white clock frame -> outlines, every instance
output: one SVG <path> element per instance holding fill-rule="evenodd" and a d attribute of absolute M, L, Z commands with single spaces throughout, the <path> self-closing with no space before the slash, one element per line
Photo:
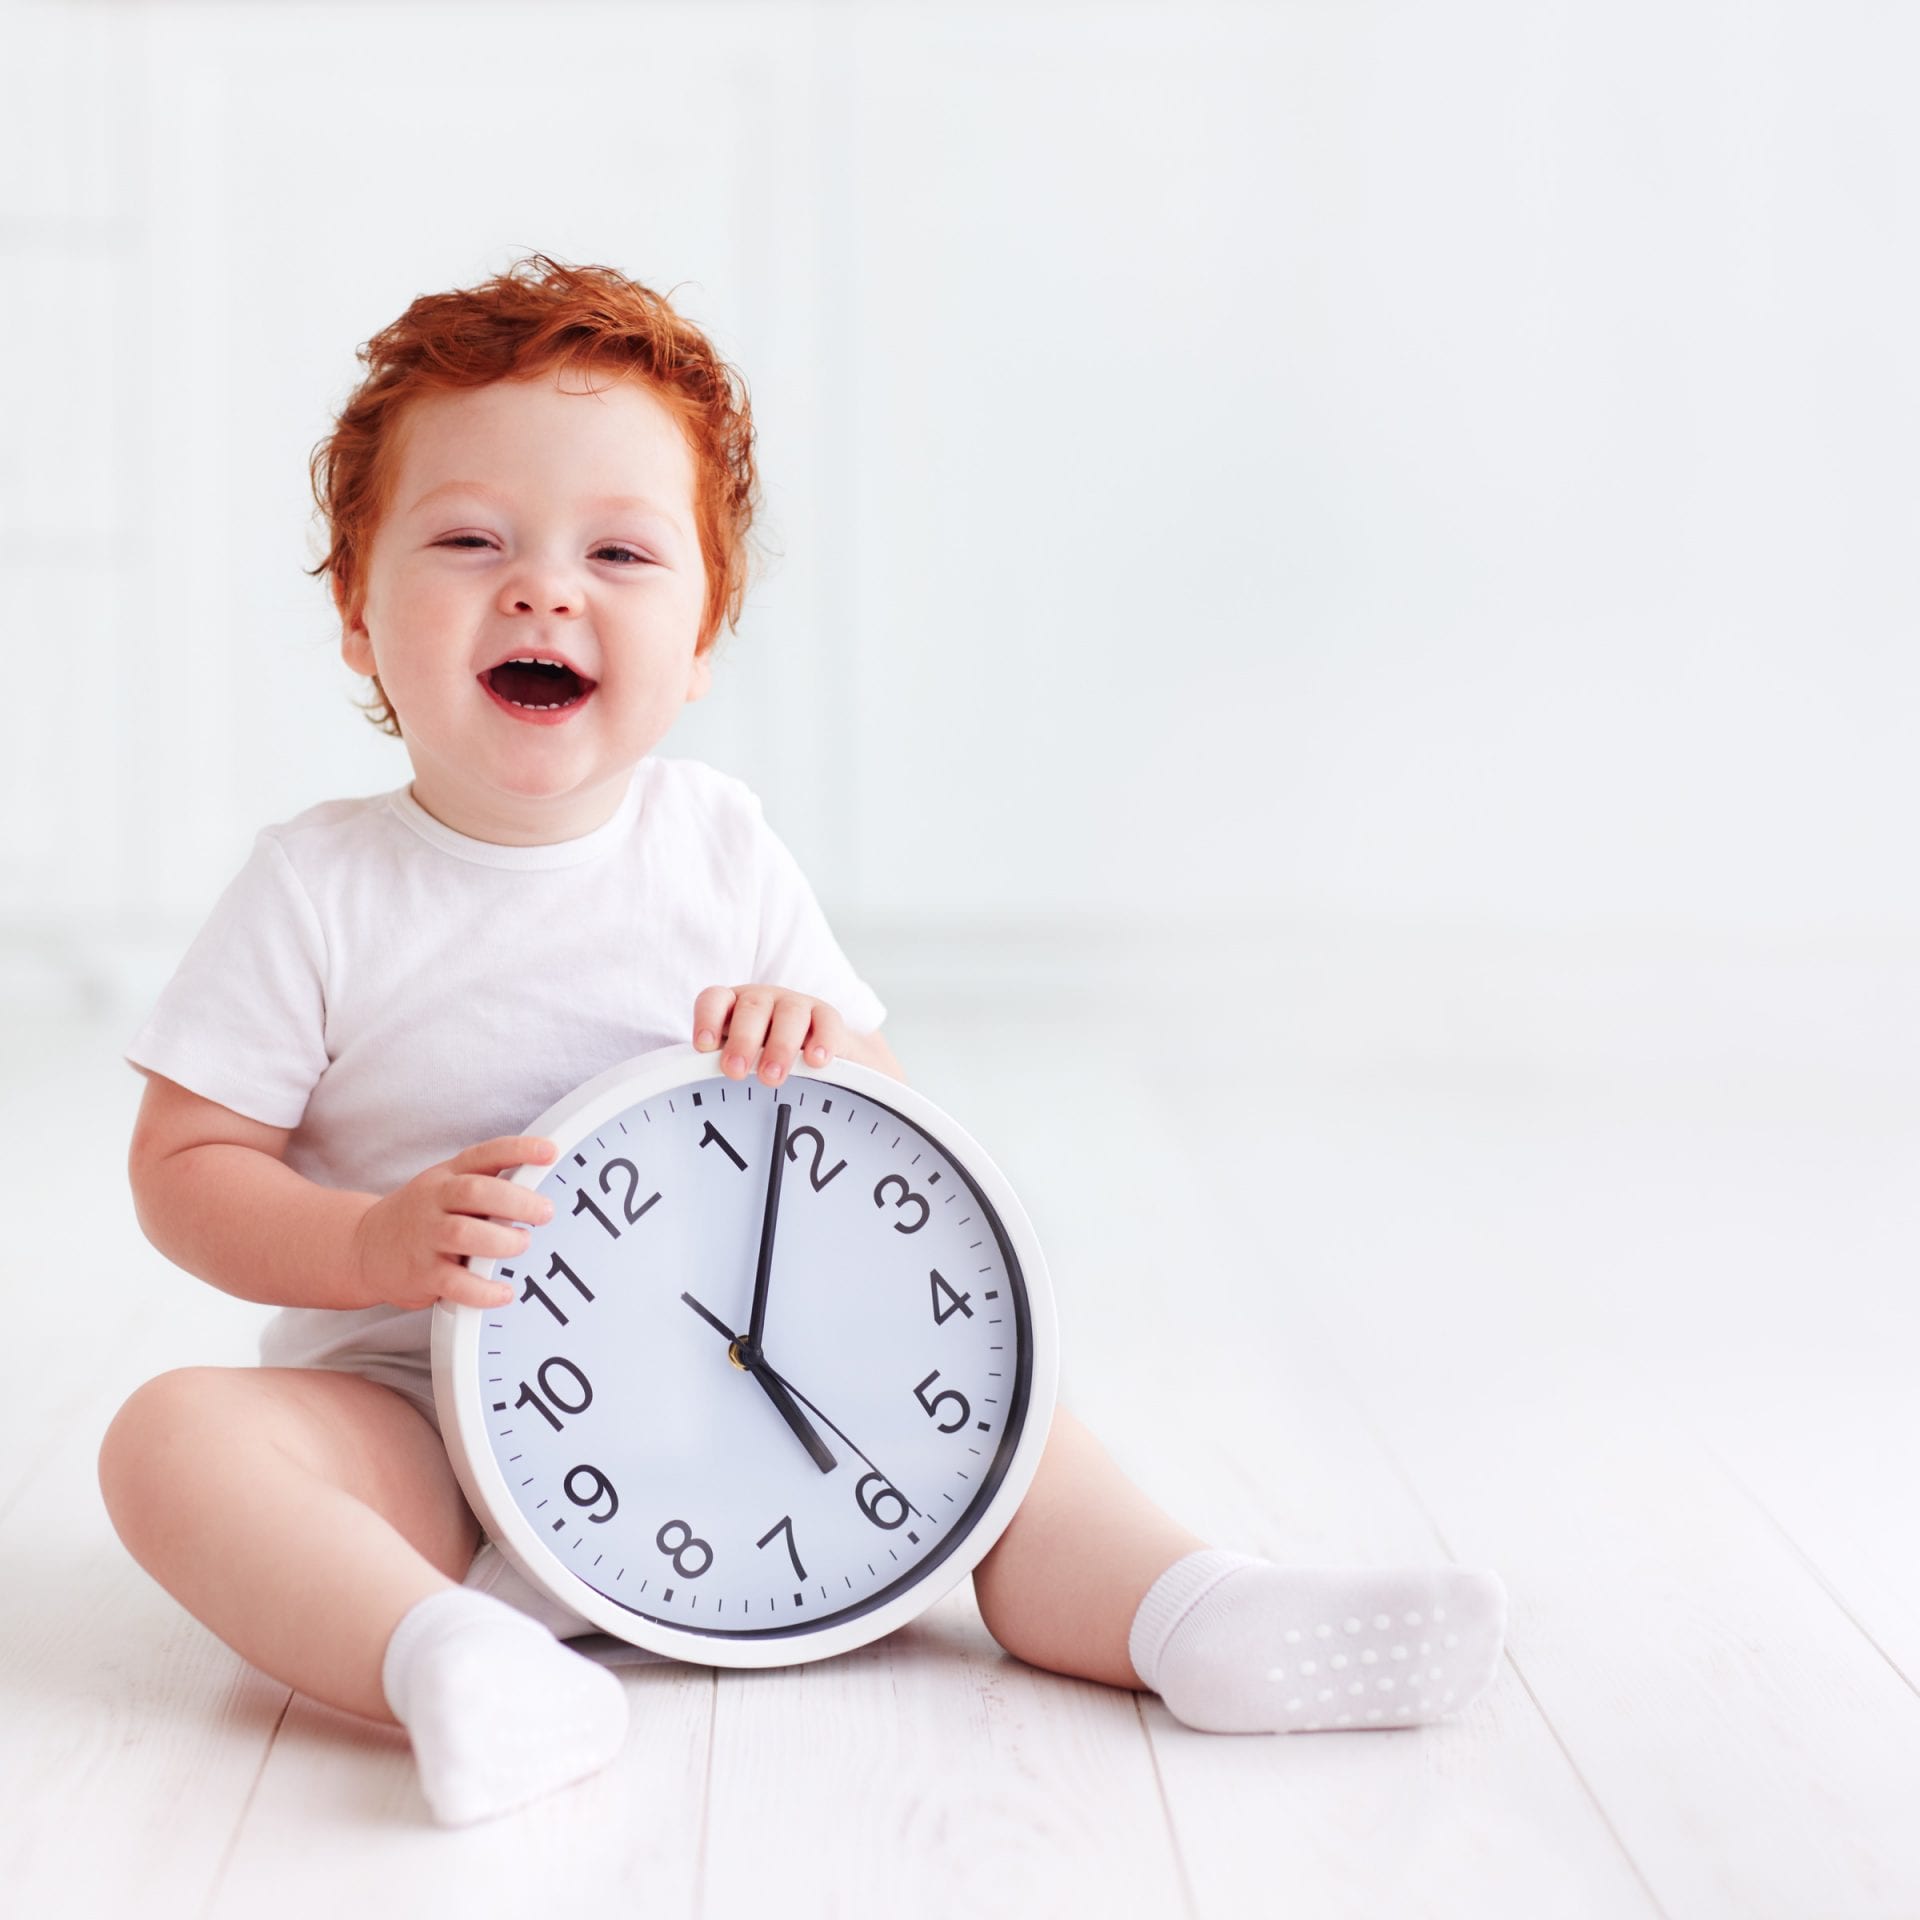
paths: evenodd
<path fill-rule="evenodd" d="M 974 1138 L 931 1099 L 888 1074 L 839 1057 L 820 1067 L 797 1065 L 771 1094 L 780 1095 L 802 1078 L 842 1088 L 893 1110 L 931 1137 L 977 1187 L 997 1217 L 1025 1288 L 1030 1323 L 1026 1415 L 1001 1482 L 976 1520 L 896 1596 L 849 1619 L 795 1626 L 778 1637 L 727 1636 L 689 1630 L 638 1615 L 596 1591 L 553 1555 L 514 1499 L 486 1432 L 479 1374 L 480 1338 L 488 1309 L 441 1301 L 432 1309 L 432 1383 L 446 1451 L 466 1498 L 501 1553 L 528 1582 L 610 1635 L 674 1659 L 716 1667 L 765 1669 L 833 1657 L 883 1637 L 930 1608 L 967 1577 L 1004 1532 L 1034 1478 L 1050 1429 L 1058 1395 L 1058 1326 L 1052 1286 L 1038 1238 L 1011 1185 Z M 534 1191 L 572 1149 L 636 1103 L 718 1075 L 721 1054 L 684 1043 L 656 1049 L 618 1063 L 566 1094 L 522 1130 L 556 1143 L 555 1161 L 523 1166 L 504 1176 Z M 483 1279 L 513 1255 L 466 1260 Z"/>

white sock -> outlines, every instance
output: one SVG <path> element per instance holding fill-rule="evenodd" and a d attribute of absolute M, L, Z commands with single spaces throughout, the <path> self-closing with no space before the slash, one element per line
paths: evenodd
<path fill-rule="evenodd" d="M 1130 1629 L 1129 1654 L 1138 1676 L 1182 1723 L 1203 1731 L 1235 1733 L 1387 1728 L 1425 1724 L 1458 1713 L 1487 1685 L 1497 1668 L 1507 1617 L 1507 1590 L 1497 1574 L 1447 1567 L 1380 1570 L 1282 1567 L 1256 1556 L 1209 1547 L 1171 1564 L 1143 1598 Z"/>
<path fill-rule="evenodd" d="M 596 1772 L 618 1754 L 625 1740 L 629 1710 L 619 1677 L 569 1651 L 543 1626 L 489 1595 L 453 1586 L 417 1602 L 396 1626 L 383 1656 L 382 1685 L 389 1706 L 410 1735 L 425 1798 L 440 1824 L 458 1827 L 495 1816 Z"/>

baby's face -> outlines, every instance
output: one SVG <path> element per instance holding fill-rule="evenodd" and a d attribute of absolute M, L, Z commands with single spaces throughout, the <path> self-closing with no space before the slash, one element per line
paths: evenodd
<path fill-rule="evenodd" d="M 706 584 L 694 520 L 692 455 L 673 417 L 643 385 L 596 372 L 597 393 L 576 373 L 421 398 L 408 409 L 394 494 L 373 541 L 363 613 L 343 626 L 343 659 L 358 673 L 378 672 L 414 767 L 414 796 L 437 819 L 472 836 L 509 845 L 578 838 L 615 812 L 635 765 L 665 735 L 682 706 L 710 685 L 710 659 L 694 654 Z M 501 662 L 522 655 L 558 657 L 597 684 L 556 722 L 538 724 L 496 698 L 485 677 Z M 562 691 L 523 688 L 535 700 L 559 700 Z"/>

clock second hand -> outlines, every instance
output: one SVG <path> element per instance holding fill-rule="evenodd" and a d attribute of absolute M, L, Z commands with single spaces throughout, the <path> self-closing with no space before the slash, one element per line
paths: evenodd
<path fill-rule="evenodd" d="M 756 1371 L 763 1371 L 774 1382 L 811 1410 L 816 1417 L 833 1431 L 876 1474 L 906 1502 L 909 1511 L 924 1519 L 925 1515 L 872 1460 L 820 1409 L 762 1358 Z M 688 1292 L 683 1291 L 680 1298 L 732 1343 L 738 1338 L 721 1320 Z"/>

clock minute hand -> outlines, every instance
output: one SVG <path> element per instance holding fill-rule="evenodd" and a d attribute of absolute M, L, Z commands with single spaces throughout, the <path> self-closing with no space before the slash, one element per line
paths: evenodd
<path fill-rule="evenodd" d="M 763 1360 L 763 1340 L 781 1188 L 791 1116 L 791 1103 L 776 1101 L 776 1118 L 749 1328 L 745 1338 L 734 1343 L 729 1356 L 751 1371 L 823 1472 L 832 1471 L 838 1462 Z"/>
<path fill-rule="evenodd" d="M 746 1347 L 750 1361 L 757 1362 L 760 1357 L 769 1289 L 780 1190 L 785 1159 L 791 1108 L 789 1103 L 777 1102 L 772 1161 L 767 1184 L 762 1231 Z"/>

